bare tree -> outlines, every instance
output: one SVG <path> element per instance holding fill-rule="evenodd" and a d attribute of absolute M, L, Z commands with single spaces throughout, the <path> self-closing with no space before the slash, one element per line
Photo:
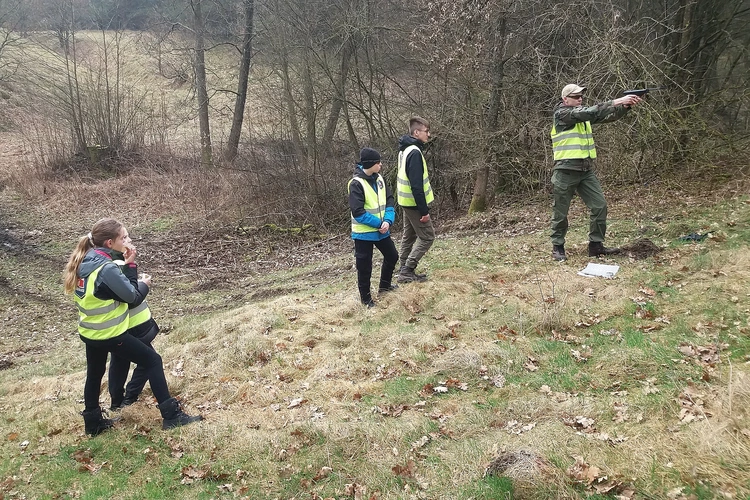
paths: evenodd
<path fill-rule="evenodd" d="M 430 59 L 443 69 L 450 95 L 448 102 L 455 106 L 448 110 L 449 123 L 457 125 L 456 118 L 462 120 L 461 129 L 452 131 L 449 139 L 455 142 L 451 147 L 460 151 L 465 171 L 473 176 L 473 187 L 469 213 L 482 212 L 487 208 L 491 168 L 503 161 L 502 155 L 507 139 L 506 129 L 510 129 L 514 124 L 502 115 L 506 104 L 503 94 L 506 87 L 506 64 L 514 54 L 509 41 L 518 37 L 515 13 L 518 4 L 513 0 L 498 2 L 470 0 L 455 1 L 444 0 L 430 3 L 428 11 L 431 23 L 425 31 L 419 30 L 414 33 L 417 38 L 427 42 L 423 47 Z M 430 34 L 424 40 L 424 31 Z"/>
<path fill-rule="evenodd" d="M 194 66 L 196 95 L 198 103 L 198 112 L 201 146 L 201 166 L 209 168 L 213 166 L 209 109 L 209 100 L 207 88 L 205 56 L 205 47 L 204 36 L 205 28 L 202 7 L 203 0 L 190 0 L 190 4 L 193 14 L 194 53 Z"/>
<path fill-rule="evenodd" d="M 6 79 L 15 72 L 18 63 L 12 59 L 6 57 L 7 50 L 12 47 L 21 43 L 20 37 L 17 30 L 23 26 L 25 14 L 20 0 L 14 0 L 16 1 L 0 2 L 0 81 Z"/>
<path fill-rule="evenodd" d="M 230 160 L 234 159 L 237 155 L 240 136 L 244 117 L 252 55 L 253 24 L 254 20 L 254 0 L 243 0 L 244 10 L 244 28 L 242 49 L 238 81 L 238 88 L 235 101 L 232 123 L 227 146 L 225 152 L 225 159 Z"/>

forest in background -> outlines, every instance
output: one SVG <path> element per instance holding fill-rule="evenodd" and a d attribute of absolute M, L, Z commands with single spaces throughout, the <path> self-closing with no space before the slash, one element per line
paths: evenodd
<path fill-rule="evenodd" d="M 3 179 L 31 197 L 64 179 L 84 184 L 142 169 L 203 179 L 194 185 L 209 205 L 223 186 L 231 190 L 232 210 L 216 210 L 212 216 L 241 220 L 249 213 L 266 222 L 293 224 L 345 219 L 344 185 L 361 146 L 379 147 L 393 176 L 398 136 L 406 132 L 407 118 L 416 113 L 431 120 L 434 139 L 427 153 L 440 210 L 480 212 L 510 196 L 528 196 L 546 190 L 551 162 L 549 135 L 551 112 L 565 83 L 577 82 L 589 88 L 584 105 L 607 100 L 629 88 L 660 87 L 629 118 L 595 133 L 601 153 L 598 164 L 604 184 L 682 183 L 722 183 L 747 176 L 750 156 L 749 127 L 750 0 L 669 0 L 659 3 L 629 0 L 555 2 L 543 0 L 434 0 L 418 4 L 397 0 L 113 0 L 1 0 L 0 5 L 0 128 L 21 130 L 30 151 L 28 170 L 17 178 Z M 146 65 L 135 54 L 149 56 Z"/>
<path fill-rule="evenodd" d="M 750 490 L 750 297 L 747 108 L 747 2 L 578 3 L 400 2 L 49 2 L 0 0 L 0 310 L 4 312 L 0 361 L 0 497 L 300 498 L 441 499 L 671 498 L 675 500 L 745 498 Z M 163 329 L 156 341 L 172 391 L 204 422 L 163 432 L 155 399 L 145 394 L 110 433 L 89 440 L 79 414 L 86 359 L 75 330 L 75 308 L 63 297 L 59 274 L 74 243 L 103 215 L 122 219 L 137 242 L 141 268 L 156 278 L 148 302 Z M 424 263 L 431 280 L 378 296 L 376 310 L 359 307 L 344 187 L 361 145 L 379 147 L 393 175 L 396 141 L 414 112 L 431 119 L 434 136 L 429 152 L 439 236 Z M 621 266 L 614 281 L 578 275 L 588 263 L 586 209 L 573 204 L 568 262 L 549 259 L 545 198 L 551 163 L 549 132 L 551 113 L 563 85 L 573 80 L 589 87 L 587 104 L 617 96 L 626 87 L 661 86 L 628 117 L 598 130 L 599 168 L 611 207 L 608 236 L 619 245 L 648 241 L 659 252 L 642 260 L 629 252 L 609 260 Z"/>

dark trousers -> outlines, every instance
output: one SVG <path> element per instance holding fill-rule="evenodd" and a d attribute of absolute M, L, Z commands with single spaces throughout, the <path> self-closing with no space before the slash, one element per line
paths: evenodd
<path fill-rule="evenodd" d="M 551 223 L 551 241 L 553 245 L 564 245 L 569 225 L 568 220 L 568 213 L 572 199 L 577 192 L 590 211 L 589 242 L 603 242 L 606 234 L 607 204 L 599 181 L 592 170 L 582 171 L 559 169 L 553 171 L 552 177 L 553 195 L 553 211 Z"/>
<path fill-rule="evenodd" d="M 377 248 L 383 256 L 383 260 L 380 277 L 379 288 L 386 288 L 391 285 L 393 273 L 399 258 L 395 245 L 389 236 L 378 241 L 373 241 L 354 239 L 355 251 L 355 258 L 358 280 L 358 288 L 362 302 L 366 302 L 372 299 L 370 290 L 372 270 L 373 247 Z"/>
<path fill-rule="evenodd" d="M 125 386 L 131 363 L 128 360 L 113 354 L 110 361 L 108 386 L 111 399 L 112 406 L 120 406 L 126 396 L 132 399 L 137 399 L 144 387 L 148 379 L 148 373 L 145 367 L 137 364 L 129 383 Z M 135 337 L 140 341 L 153 350 L 151 343 L 156 334 L 153 330 L 159 329 L 154 321 L 151 330 L 147 334 L 142 337 Z"/>
<path fill-rule="evenodd" d="M 84 389 L 84 401 L 86 410 L 92 410 L 100 407 L 99 400 L 102 379 L 105 373 L 108 353 L 143 367 L 154 395 L 160 404 L 171 397 L 168 388 L 163 369 L 162 358 L 157 352 L 128 333 L 109 339 L 101 340 L 94 340 L 79 336 L 86 346 L 87 373 Z"/>

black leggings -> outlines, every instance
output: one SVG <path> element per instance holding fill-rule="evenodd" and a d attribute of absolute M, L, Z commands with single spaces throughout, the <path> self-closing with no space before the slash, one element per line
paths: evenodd
<path fill-rule="evenodd" d="M 79 336 L 86 345 L 87 373 L 84 391 L 85 410 L 100 408 L 99 401 L 102 379 L 106 371 L 107 355 L 109 353 L 139 365 L 146 371 L 152 392 L 159 404 L 171 398 L 163 369 L 162 358 L 157 352 L 132 335 L 126 333 L 113 338 L 102 340 L 94 340 Z"/>
<path fill-rule="evenodd" d="M 137 398 L 142 391 L 148 379 L 148 373 L 146 368 L 141 365 L 137 365 L 133 372 L 130 382 L 125 386 L 131 363 L 127 360 L 113 354 L 110 360 L 109 375 L 108 385 L 112 406 L 120 406 L 126 397 Z M 158 329 L 156 323 L 152 321 L 152 327 L 144 336 L 136 338 L 153 350 L 151 343 L 155 336 Z"/>

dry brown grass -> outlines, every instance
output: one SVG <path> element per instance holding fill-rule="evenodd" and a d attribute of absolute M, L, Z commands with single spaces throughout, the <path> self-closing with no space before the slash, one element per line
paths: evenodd
<path fill-rule="evenodd" d="M 586 263 L 586 207 L 573 204 L 567 263 L 550 262 L 545 200 L 494 210 L 480 218 L 438 217 L 440 237 L 423 262 L 431 280 L 379 298 L 377 309 L 360 308 L 347 244 L 324 246 L 259 233 L 252 215 L 259 206 L 274 215 L 286 181 L 269 187 L 248 173 L 220 169 L 202 172 L 169 156 L 131 160 L 118 175 L 101 171 L 55 172 L 33 166 L 38 142 L 49 131 L 35 132 L 32 116 L 18 120 L 26 134 L 2 131 L 0 183 L 10 185 L 0 199 L 2 214 L 12 220 L 12 236 L 22 249 L 3 255 L 2 305 L 8 304 L 2 341 L 12 362 L 0 377 L 2 419 L 4 475 L 49 479 L 45 460 L 71 448 L 140 446 L 174 475 L 187 462 L 232 473 L 241 467 L 269 498 L 311 497 L 310 488 L 288 489 L 294 478 L 311 478 L 323 465 L 334 468 L 336 478 L 319 483 L 323 495 L 341 497 L 346 483 L 364 484 L 381 498 L 456 498 L 480 484 L 488 462 L 508 464 L 500 473 L 514 478 L 517 498 L 584 498 L 592 489 L 576 484 L 566 472 L 576 455 L 647 497 L 664 498 L 671 489 L 707 487 L 712 495 L 748 496 L 750 452 L 750 376 L 747 335 L 750 324 L 747 239 L 748 205 L 742 178 L 698 197 L 664 183 L 610 193 L 610 239 L 623 243 L 647 235 L 666 248 L 682 233 L 712 230 L 718 237 L 697 245 L 672 246 L 645 262 L 616 257 L 622 268 L 613 281 L 577 276 Z M 58 294 L 59 259 L 98 217 L 118 216 L 141 238 L 145 265 L 156 275 L 152 307 L 159 322 L 173 328 L 156 338 L 171 389 L 207 420 L 171 433 L 160 432 L 158 411 L 149 397 L 124 410 L 116 431 L 97 441 L 85 439 L 79 414 L 84 362 L 80 341 L 73 335 L 74 313 Z M 195 129 L 184 109 L 173 118 L 178 143 L 164 146 L 167 153 L 194 158 Z M 684 357 L 677 348 L 682 341 L 698 345 L 729 344 L 712 367 Z M 691 384 L 702 397 L 702 418 L 681 422 L 679 394 Z M 650 302 L 668 324 L 633 318 L 634 299 Z M 215 486 L 202 483 L 180 489 L 184 498 L 215 496 Z M 131 464 L 133 488 L 145 487 L 155 469 Z M 594 420 L 593 428 L 575 428 L 568 424 L 579 415 Z M 573 359 L 572 350 L 592 353 L 587 361 Z M 187 456 L 181 463 L 169 453 L 176 446 Z M 34 480 L 29 497 L 46 495 Z M 143 85 L 161 88 L 171 82 L 143 80 Z M 345 214 L 333 231 L 346 234 Z M 114 483 L 119 480 L 105 470 L 98 476 Z M 394 466 L 407 468 L 407 474 L 396 477 Z M 291 248 L 279 260 L 277 246 Z M 618 408 L 626 408 L 627 419 L 618 419 Z M 226 126 L 225 116 L 216 122 L 219 132 Z M 240 222 L 252 234 L 238 234 Z M 62 496 L 77 486 L 53 492 Z M 449 392 L 433 392 L 442 383 Z M 27 439 L 30 452 L 18 448 Z M 74 482 L 92 481 L 82 474 Z"/>
<path fill-rule="evenodd" d="M 353 272 L 347 271 L 321 286 L 315 266 L 328 270 L 327 263 L 276 274 L 269 284 L 294 291 L 281 296 L 257 300 L 200 318 L 172 316 L 157 300 L 157 316 L 174 325 L 169 334 L 157 337 L 156 348 L 163 355 L 171 389 L 185 400 L 189 411 L 205 414 L 206 422 L 184 428 L 170 440 L 199 462 L 211 462 L 216 470 L 240 463 L 276 490 L 285 477 L 330 466 L 349 480 L 381 490 L 382 498 L 404 498 L 405 490 L 392 486 L 393 467 L 415 462 L 413 474 L 406 481 L 411 491 L 423 490 L 430 498 L 456 498 L 456 492 L 480 481 L 488 463 L 503 453 L 534 458 L 504 472 L 515 480 L 517 498 L 580 496 L 565 471 L 576 455 L 609 476 L 657 497 L 673 487 L 709 482 L 716 491 L 743 493 L 747 476 L 742 463 L 748 459 L 748 370 L 745 362 L 721 362 L 701 389 L 709 419 L 681 424 L 676 396 L 688 383 L 701 384 L 679 365 L 664 367 L 669 357 L 678 358 L 678 332 L 653 331 L 632 348 L 624 341 L 633 299 L 655 284 L 677 291 L 681 301 L 658 294 L 650 298 L 664 316 L 704 333 L 707 344 L 723 331 L 702 313 L 736 296 L 740 312 L 746 309 L 747 256 L 744 247 L 725 247 L 722 241 L 673 248 L 646 262 L 621 260 L 622 269 L 614 280 L 599 280 L 576 275 L 587 259 L 574 253 L 567 264 L 550 264 L 546 250 L 533 250 L 534 235 L 517 242 L 486 237 L 439 241 L 426 260 L 431 278 L 426 284 L 408 285 L 380 299 L 376 310 L 361 309 L 356 298 Z M 34 365 L 13 370 L 28 370 L 31 385 L 6 379 L 2 386 L 6 407 L 17 415 L 14 426 L 29 435 L 32 421 L 56 432 L 44 445 L 55 449 L 77 443 L 83 437 L 77 399 L 83 374 L 79 342 L 71 337 L 61 348 L 74 355 L 52 375 Z M 157 428 L 160 415 L 148 397 L 123 412 L 116 436 Z M 438 384 L 451 378 L 467 384 L 467 391 L 453 388 L 444 396 L 423 391 L 426 383 Z M 591 344 L 592 359 L 578 366 L 567 352 Z M 596 429 L 573 429 L 564 422 L 579 415 L 592 418 Z M 738 325 L 727 320 L 727 339 L 748 326 L 747 312 Z M 628 420 L 614 423 L 615 404 L 626 403 Z M 523 367 L 530 355 L 537 359 L 537 372 Z M 603 335 L 598 321 L 619 332 Z M 207 457 L 214 449 L 221 450 L 218 462 Z M 568 341 L 555 343 L 552 328 Z M 668 355 L 650 349 L 663 343 Z M 164 288 L 153 291 L 155 296 L 169 292 Z M 146 480 L 138 471 L 135 482 Z"/>
<path fill-rule="evenodd" d="M 378 307 L 370 312 L 359 307 L 350 257 L 343 248 L 314 250 L 313 242 L 299 244 L 306 266 L 267 275 L 273 253 L 241 254 L 234 248 L 287 244 L 282 238 L 265 243 L 258 235 L 240 237 L 225 229 L 244 216 L 245 174 L 222 170 L 202 172 L 189 168 L 155 170 L 136 164 L 127 175 L 104 178 L 65 178 L 39 183 L 42 172 L 24 173 L 21 141 L 8 153 L 13 163 L 1 174 L 30 200 L 15 223 L 48 234 L 28 239 L 44 251 L 64 249 L 98 217 L 116 215 L 141 237 L 146 263 L 156 277 L 152 306 L 159 321 L 173 328 L 156 339 L 156 349 L 163 355 L 171 389 L 207 420 L 168 436 L 194 462 L 229 471 L 242 467 L 278 496 L 298 494 L 282 487 L 290 476 L 312 476 L 323 466 L 333 467 L 343 483 L 353 481 L 381 491 L 381 498 L 459 498 L 458 492 L 481 484 L 486 465 L 501 452 L 541 458 L 545 467 L 523 465 L 512 472 L 518 498 L 583 498 L 586 485 L 575 487 L 566 472 L 575 455 L 646 494 L 661 498 L 669 489 L 710 483 L 712 491 L 748 494 L 748 360 L 736 355 L 730 369 L 726 351 L 706 382 L 692 368 L 695 360 L 680 360 L 679 343 L 736 343 L 733 349 L 746 349 L 748 257 L 740 228 L 749 220 L 746 200 L 729 202 L 729 211 L 711 206 L 716 201 L 672 194 L 631 192 L 642 204 L 635 208 L 612 201 L 612 238 L 627 241 L 652 230 L 655 243 L 664 246 L 691 228 L 735 235 L 694 245 L 675 246 L 646 261 L 615 259 L 622 267 L 615 280 L 600 280 L 576 275 L 586 265 L 585 209 L 574 205 L 568 263 L 551 263 L 541 205 L 511 208 L 493 214 L 493 226 L 470 229 L 476 222 L 450 221 L 423 263 L 431 280 L 378 298 Z M 0 384 L 5 431 L 37 440 L 46 451 L 85 446 L 79 400 L 84 371 L 80 341 L 68 335 L 52 349 L 35 339 L 34 350 L 26 354 L 19 347 L 29 342 L 12 321 L 13 364 Z M 153 400 L 146 398 L 124 411 L 115 436 L 128 440 L 145 434 L 159 444 L 165 440 Z M 709 418 L 680 423 L 678 394 L 691 383 L 699 386 Z M 634 297 L 646 298 L 674 326 L 648 332 L 635 329 L 653 322 L 633 320 Z M 70 332 L 73 313 L 39 310 L 36 321 Z M 57 269 L 32 264 L 21 276 L 56 280 Z M 593 419 L 595 429 L 575 429 L 564 422 L 580 415 Z M 466 391 L 451 386 L 446 394 L 431 393 L 429 387 L 450 381 L 467 384 Z M 210 252 L 231 234 L 230 261 Z M 413 475 L 395 481 L 393 467 L 406 467 L 414 460 Z M 135 470 L 133 484 L 145 485 L 151 470 Z M 17 191 L 6 190 L 2 202 L 18 207 Z M 628 420 L 615 422 L 617 404 L 626 404 Z M 586 362 L 574 360 L 570 351 L 591 350 Z M 642 295 L 650 287 L 659 289 L 653 297 Z M 52 298 L 56 292 L 43 289 L 39 295 Z M 329 492 L 343 489 L 332 481 Z M 200 496 L 197 488 L 185 496 Z"/>

